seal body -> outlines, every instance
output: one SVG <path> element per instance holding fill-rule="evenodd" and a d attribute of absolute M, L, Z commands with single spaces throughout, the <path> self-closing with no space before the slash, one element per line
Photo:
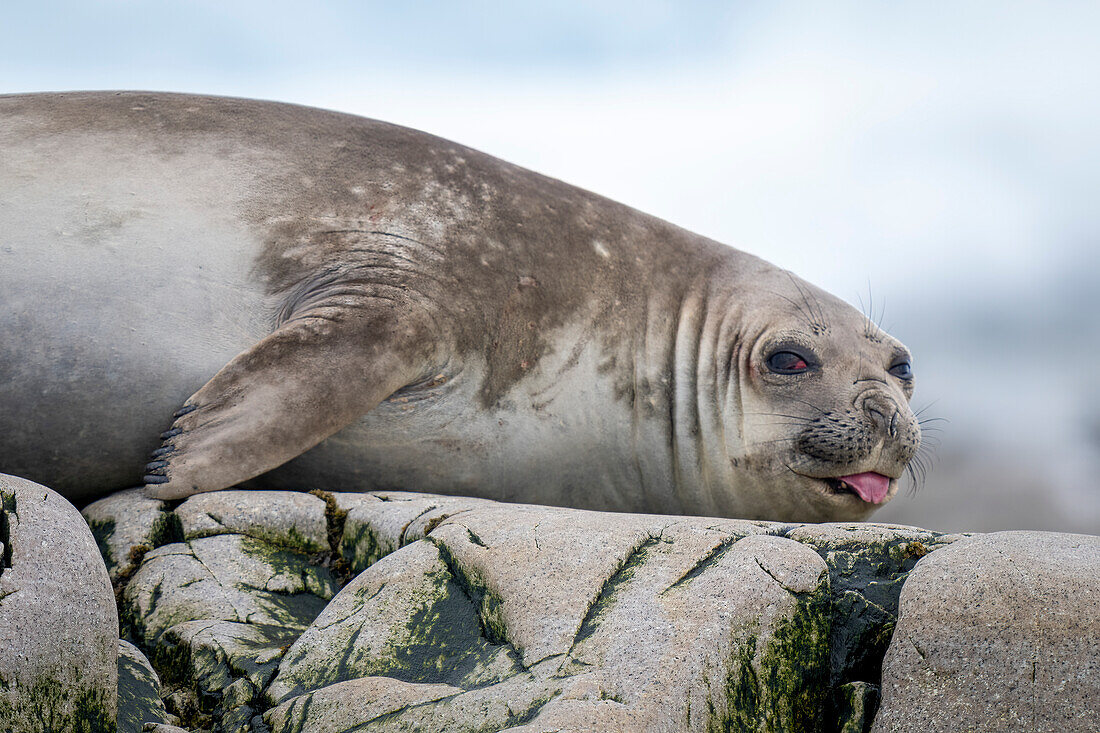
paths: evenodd
<path fill-rule="evenodd" d="M 152 495 L 175 498 L 238 484 L 342 490 L 407 489 L 603 509 L 805 520 L 861 518 L 896 491 L 896 481 L 919 443 L 919 428 L 907 405 L 912 385 L 905 348 L 842 302 L 764 261 L 587 192 L 424 133 L 357 117 L 283 104 L 170 94 L 74 93 L 0 97 L 0 468 L 52 486 L 77 501 L 144 482 Z"/>

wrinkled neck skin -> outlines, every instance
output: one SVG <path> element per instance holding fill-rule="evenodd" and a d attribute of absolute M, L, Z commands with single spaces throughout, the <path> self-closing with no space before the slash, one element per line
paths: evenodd
<path fill-rule="evenodd" d="M 633 424 L 635 457 L 643 486 L 645 505 L 657 512 L 719 516 L 738 516 L 748 505 L 735 499 L 726 489 L 735 478 L 728 457 L 723 436 L 728 429 L 739 430 L 737 425 L 726 426 L 724 406 L 739 399 L 739 390 L 731 388 L 729 346 L 736 343 L 740 308 L 729 293 L 714 292 L 705 273 L 698 273 L 687 286 L 653 288 L 648 297 L 643 337 L 636 340 L 642 345 L 635 357 Z"/>
<path fill-rule="evenodd" d="M 651 385 L 645 409 L 635 409 L 635 431 L 652 437 L 642 443 L 644 453 L 638 456 L 648 506 L 662 512 L 715 516 L 749 517 L 759 515 L 767 500 L 768 489 L 748 471 L 734 469 L 725 437 L 731 432 L 740 440 L 744 430 L 740 415 L 741 388 L 738 382 L 736 353 L 743 342 L 744 295 L 734 282 L 700 272 L 683 291 L 654 290 L 647 308 L 645 348 L 636 365 L 640 385 Z"/>
<path fill-rule="evenodd" d="M 643 409 L 634 409 L 634 431 L 651 439 L 635 443 L 645 451 L 637 456 L 647 504 L 662 512 L 786 521 L 849 521 L 865 519 L 877 506 L 852 495 L 831 495 L 821 479 L 875 470 L 891 479 L 888 499 L 896 493 L 897 481 L 919 442 L 919 428 L 907 404 L 913 386 L 890 376 L 888 370 L 905 348 L 844 302 L 755 257 L 743 255 L 696 276 L 690 286 L 677 292 L 656 290 L 650 297 L 643 350 L 635 364 L 638 385 L 659 385 L 659 391 L 650 389 Z M 769 373 L 762 363 L 777 341 L 807 344 L 823 363 L 808 376 L 784 377 Z M 826 440 L 833 454 L 817 449 L 817 440 Z"/>

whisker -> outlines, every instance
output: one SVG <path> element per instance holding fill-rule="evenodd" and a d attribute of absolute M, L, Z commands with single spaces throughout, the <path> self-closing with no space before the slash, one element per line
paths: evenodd
<path fill-rule="evenodd" d="M 937 404 L 939 400 L 938 399 L 929 403 L 920 409 L 915 411 L 914 414 L 917 418 L 921 415 L 927 410 Z"/>
<path fill-rule="evenodd" d="M 827 315 L 820 301 L 811 289 L 810 294 L 818 308 L 818 310 L 821 316 L 821 324 L 824 329 L 828 329 L 829 325 Z"/>
<path fill-rule="evenodd" d="M 803 288 L 800 283 L 798 289 L 808 307 L 812 311 L 816 305 L 818 322 L 822 329 L 827 328 L 826 317 L 820 302 L 809 288 Z M 809 303 L 812 298 L 813 304 Z"/>
<path fill-rule="evenodd" d="M 785 271 L 792 284 L 798 292 L 811 316 L 811 330 L 818 333 L 827 329 L 827 325 L 825 317 L 819 301 L 818 302 L 815 296 L 814 300 L 818 307 L 818 313 L 814 312 L 813 307 L 810 303 L 806 290 L 800 285 L 794 275 L 789 271 Z"/>
<path fill-rule="evenodd" d="M 802 399 L 796 398 L 791 398 L 792 400 L 806 405 L 814 409 L 823 414 L 828 414 L 828 411 L 808 401 Z"/>
<path fill-rule="evenodd" d="M 773 294 L 788 302 L 790 304 L 795 307 L 802 318 L 806 321 L 807 325 L 811 331 L 814 329 L 814 321 L 811 315 L 805 310 L 801 304 L 786 296 L 779 293 L 773 292 Z"/>
<path fill-rule="evenodd" d="M 760 424 L 761 426 L 776 427 L 785 427 L 787 428 L 798 425 L 797 423 L 787 422 L 765 422 Z M 791 439 L 794 439 L 793 435 Z"/>
<path fill-rule="evenodd" d="M 796 437 L 790 437 L 788 438 L 782 438 L 759 441 L 744 444 L 744 448 L 751 448 L 761 446 L 783 443 L 788 443 L 794 441 Z"/>
<path fill-rule="evenodd" d="M 872 338 L 874 334 L 872 328 L 873 321 L 872 317 L 873 313 L 873 299 L 871 291 L 870 279 L 868 278 L 868 302 L 865 306 L 861 295 L 857 294 L 861 311 L 864 317 L 864 336 L 868 338 Z"/>
<path fill-rule="evenodd" d="M 862 295 L 859 293 L 857 293 L 857 300 L 859 304 L 861 313 L 864 317 L 864 334 L 865 338 L 868 335 L 867 322 L 869 319 L 867 317 L 866 307 L 863 301 Z"/>
<path fill-rule="evenodd" d="M 905 472 L 912 482 L 911 493 L 915 493 L 926 484 L 929 473 L 933 470 L 935 463 L 935 449 L 939 446 L 940 442 L 936 436 L 922 436 L 922 440 L 915 453 L 906 467 Z"/>
<path fill-rule="evenodd" d="M 812 420 L 805 416 L 792 415 L 783 413 L 773 412 L 758 412 L 754 413 L 745 413 L 746 416 L 769 417 L 783 417 L 805 422 L 809 422 Z"/>

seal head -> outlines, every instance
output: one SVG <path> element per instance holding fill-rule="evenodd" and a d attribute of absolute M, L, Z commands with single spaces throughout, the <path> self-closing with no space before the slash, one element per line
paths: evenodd
<path fill-rule="evenodd" d="M 915 386 L 910 351 L 846 303 L 786 273 L 774 273 L 758 295 L 752 312 L 743 313 L 743 327 L 735 336 L 736 379 L 724 414 L 733 424 L 726 441 L 735 482 L 747 492 L 770 498 L 770 517 L 812 518 L 818 520 L 861 520 L 895 495 L 901 475 L 921 444 L 920 425 L 908 405 Z"/>

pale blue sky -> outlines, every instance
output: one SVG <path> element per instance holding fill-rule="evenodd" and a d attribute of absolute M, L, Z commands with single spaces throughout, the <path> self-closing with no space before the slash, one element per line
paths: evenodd
<path fill-rule="evenodd" d="M 139 88 L 240 95 L 326 106 L 416 126 L 598 191 L 739 247 L 758 252 L 853 300 L 869 280 L 878 288 L 905 290 L 915 282 L 951 281 L 983 264 L 997 283 L 1046 276 L 1063 266 L 1057 252 L 1093 247 L 1099 229 L 1091 198 L 1100 183 L 1099 6 L 1088 3 L 816 3 L 622 2 L 586 3 L 140 2 L 139 1 L 10 3 L 5 10 L 5 42 L 0 48 L 0 90 Z"/>
<path fill-rule="evenodd" d="M 399 72 L 477 71 L 485 73 L 547 71 L 554 73 L 665 64 L 669 58 L 698 59 L 720 52 L 753 12 L 752 5 L 702 1 L 570 3 L 554 2 L 284 2 L 83 2 L 23 3 L 6 8 L 7 22 L 23 31 L 6 42 L 5 57 L 31 60 L 39 70 L 88 73 L 117 73 L 139 63 L 143 74 L 223 75 L 239 78 L 285 73 L 297 74 L 345 68 L 354 72 L 368 68 Z"/>
<path fill-rule="evenodd" d="M 6 3 L 0 49 L 0 92 L 135 88 L 246 96 L 317 105 L 418 127 L 593 190 L 783 265 L 854 303 L 869 290 L 887 305 L 886 322 L 916 353 L 919 401 L 952 420 L 947 444 L 984 443 L 971 454 L 1000 467 L 1035 452 L 1012 476 L 1032 471 L 1038 485 L 1053 487 L 1065 512 L 1100 519 L 1100 494 L 1088 483 L 1100 466 L 1100 431 L 1100 391 L 1091 369 L 1100 359 L 1100 206 L 1100 4 L 1092 2 L 601 2 L 158 2 L 86 1 Z"/>

